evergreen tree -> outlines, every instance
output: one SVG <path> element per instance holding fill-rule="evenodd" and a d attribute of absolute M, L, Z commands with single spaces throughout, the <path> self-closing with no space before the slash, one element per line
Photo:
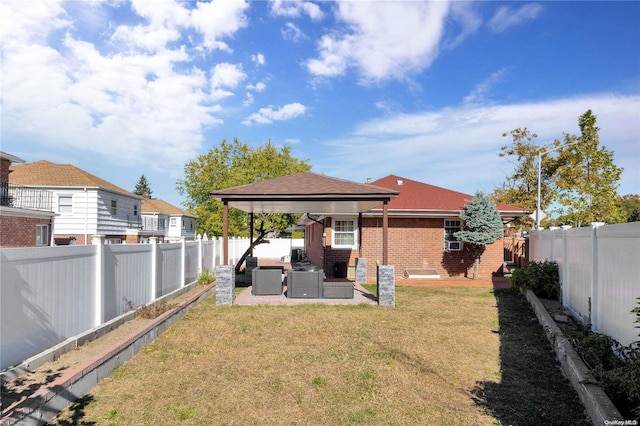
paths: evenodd
<path fill-rule="evenodd" d="M 503 224 L 499 213 L 494 202 L 488 196 L 482 192 L 477 192 L 473 200 L 467 203 L 460 216 L 464 223 L 464 230 L 455 233 L 454 236 L 460 241 L 473 246 L 474 259 L 473 280 L 477 279 L 477 275 L 480 257 L 487 247 L 485 246 L 503 238 Z"/>
<path fill-rule="evenodd" d="M 152 192 L 148 181 L 144 174 L 143 173 L 137 182 L 134 190 L 133 193 L 141 196 L 145 196 L 146 195 L 151 196 Z"/>

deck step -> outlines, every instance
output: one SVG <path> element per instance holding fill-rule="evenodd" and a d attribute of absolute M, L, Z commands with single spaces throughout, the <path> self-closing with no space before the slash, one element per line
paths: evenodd
<path fill-rule="evenodd" d="M 423 268 L 421 269 L 406 269 L 404 273 L 404 278 L 415 279 L 437 279 L 441 278 L 435 269 L 431 268 Z"/>

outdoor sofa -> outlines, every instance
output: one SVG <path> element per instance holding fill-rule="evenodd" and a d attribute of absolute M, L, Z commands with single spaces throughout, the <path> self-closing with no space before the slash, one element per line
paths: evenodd
<path fill-rule="evenodd" d="M 252 275 L 252 295 L 256 296 L 265 295 L 283 295 L 283 268 L 265 267 L 256 267 L 251 271 Z"/>

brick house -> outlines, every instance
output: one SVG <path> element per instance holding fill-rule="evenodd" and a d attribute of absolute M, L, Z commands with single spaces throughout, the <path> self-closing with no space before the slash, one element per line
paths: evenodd
<path fill-rule="evenodd" d="M 52 210 L 51 199 L 49 192 L 35 190 L 8 183 L 11 165 L 15 163 L 26 163 L 22 159 L 0 150 L 0 247 L 8 248 L 15 247 L 29 247 L 48 246 L 51 241 L 51 230 L 55 214 Z"/>
<path fill-rule="evenodd" d="M 433 277 L 446 277 L 467 276 L 473 265 L 473 257 L 471 249 L 455 239 L 452 235 L 464 226 L 459 216 L 465 205 L 474 196 L 392 175 L 369 183 L 376 187 L 398 191 L 399 195 L 388 203 L 388 237 L 389 255 L 388 264 L 395 265 L 396 276 L 407 275 L 412 271 L 418 270 Z M 356 258 L 361 257 L 367 259 L 367 281 L 374 282 L 376 274 L 376 264 L 382 263 L 382 207 L 378 206 L 361 214 L 321 215 L 306 214 L 300 223 L 305 225 L 305 250 L 311 262 L 323 266 L 328 275 L 347 276 L 352 277 Z M 486 247 L 480 261 L 479 276 L 489 276 L 502 271 L 503 260 L 503 240 Z M 498 203 L 497 208 L 505 224 L 516 217 L 531 214 L 520 208 Z"/>
<path fill-rule="evenodd" d="M 50 192 L 53 199 L 53 210 L 56 214 L 55 222 L 52 228 L 52 241 L 58 245 L 81 244 L 91 244 L 91 235 L 98 234 L 105 235 L 105 241 L 109 243 L 136 243 L 140 241 L 139 232 L 141 225 L 141 197 L 89 173 L 70 164 L 57 164 L 43 160 L 35 162 L 12 166 L 9 182 L 21 187 Z"/>
<path fill-rule="evenodd" d="M 153 236 L 158 237 L 159 241 L 172 242 L 176 242 L 183 238 L 190 240 L 195 240 L 197 221 L 196 216 L 160 199 L 154 199 L 149 196 L 145 196 L 142 201 L 142 228 L 140 231 L 140 235 L 143 240 Z"/>

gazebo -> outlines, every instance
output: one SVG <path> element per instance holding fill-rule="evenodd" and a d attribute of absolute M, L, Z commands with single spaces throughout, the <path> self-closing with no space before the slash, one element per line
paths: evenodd
<path fill-rule="evenodd" d="M 223 264 L 228 267 L 228 208 L 233 207 L 251 214 L 251 238 L 253 238 L 253 213 L 298 213 L 317 214 L 358 213 L 360 223 L 362 220 L 362 213 L 381 205 L 383 212 L 383 259 L 379 273 L 384 279 L 385 283 L 378 282 L 378 293 L 379 304 L 394 305 L 394 280 L 393 265 L 388 265 L 388 224 L 387 205 L 391 199 L 397 197 L 399 193 L 393 190 L 331 177 L 311 172 L 301 172 L 293 174 L 256 182 L 251 184 L 224 189 L 210 194 L 215 199 L 223 202 Z M 389 273 L 392 279 L 390 291 L 391 300 L 387 301 L 387 295 L 381 296 L 381 288 L 387 288 Z M 216 274 L 218 279 L 227 275 L 223 268 Z M 231 304 L 234 299 L 231 294 Z"/>

